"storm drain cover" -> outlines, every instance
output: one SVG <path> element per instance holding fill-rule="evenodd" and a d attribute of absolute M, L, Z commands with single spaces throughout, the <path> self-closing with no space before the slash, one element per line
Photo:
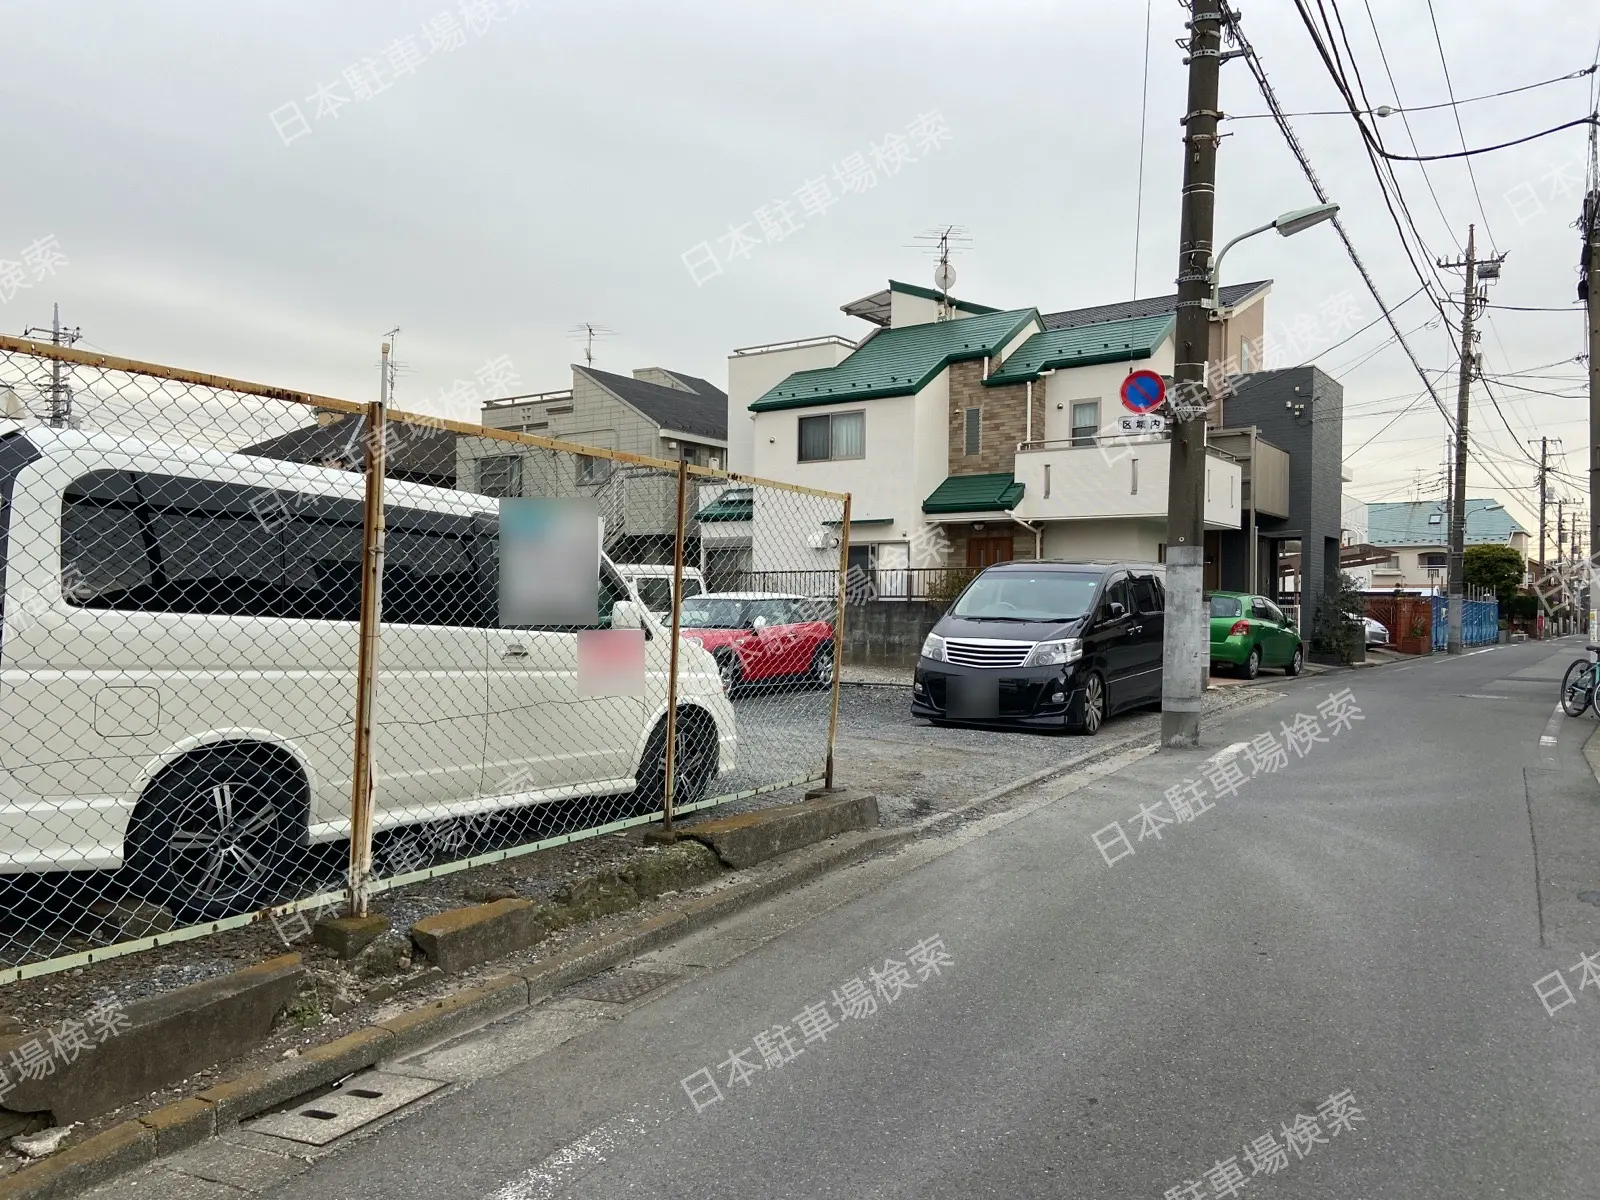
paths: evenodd
<path fill-rule="evenodd" d="M 575 997 L 595 1001 L 622 1004 L 677 979 L 675 975 L 639 970 L 625 969 L 572 987 L 569 994 Z"/>
<path fill-rule="evenodd" d="M 244 1127 L 254 1131 L 310 1145 L 325 1145 L 444 1086 L 443 1082 L 371 1071 L 352 1077 L 340 1088 L 286 1111 L 268 1115 L 247 1123 Z"/>

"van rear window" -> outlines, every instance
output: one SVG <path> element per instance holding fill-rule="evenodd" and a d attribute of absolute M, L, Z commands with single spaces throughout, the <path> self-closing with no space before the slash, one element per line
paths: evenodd
<path fill-rule="evenodd" d="M 13 488 L 18 475 L 25 466 L 39 457 L 39 451 L 21 431 L 0 435 L 0 606 L 4 603 L 7 560 L 12 509 Z M 3 620 L 3 607 L 0 607 L 0 619 Z"/>

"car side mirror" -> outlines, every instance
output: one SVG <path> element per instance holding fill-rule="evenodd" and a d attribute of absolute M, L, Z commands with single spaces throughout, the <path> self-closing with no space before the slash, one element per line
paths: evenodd
<path fill-rule="evenodd" d="M 1126 608 L 1119 602 L 1113 601 L 1109 603 L 1110 619 L 1115 620 L 1120 619 L 1126 615 Z"/>
<path fill-rule="evenodd" d="M 767 618 L 763 616 L 757 616 L 751 621 L 750 628 L 753 630 L 758 631 L 766 627 L 768 623 Z"/>
<path fill-rule="evenodd" d="M 634 602 L 626 600 L 617 600 L 613 606 L 611 616 L 611 629 L 639 629 L 644 631 L 647 639 L 650 635 L 650 630 L 645 620 L 642 607 Z"/>

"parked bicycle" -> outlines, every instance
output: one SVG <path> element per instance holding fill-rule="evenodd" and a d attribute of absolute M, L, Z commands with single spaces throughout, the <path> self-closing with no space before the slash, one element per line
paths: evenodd
<path fill-rule="evenodd" d="M 1576 660 L 1570 664 L 1565 673 L 1560 694 L 1563 711 L 1569 716 L 1578 716 L 1591 707 L 1600 718 L 1600 659 L 1592 658 Z M 1592 656 L 1600 655 L 1600 645 L 1589 644 L 1586 648 Z"/>

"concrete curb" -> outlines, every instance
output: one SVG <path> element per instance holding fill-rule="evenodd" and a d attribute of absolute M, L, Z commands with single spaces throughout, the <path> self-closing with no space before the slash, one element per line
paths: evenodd
<path fill-rule="evenodd" d="M 632 928 L 589 939 L 552 958 L 384 1018 L 337 1039 L 129 1120 L 0 1180 L 0 1200 L 47 1200 L 79 1194 L 134 1168 L 196 1144 L 235 1124 L 380 1062 L 462 1035 L 545 1001 L 565 987 L 612 968 L 837 869 L 963 822 L 972 813 L 995 801 L 1152 740 L 1148 734 L 1097 743 L 1093 749 L 990 790 L 958 806 L 902 827 L 843 833 L 775 860 L 764 877 L 740 881 L 637 922 Z"/>

